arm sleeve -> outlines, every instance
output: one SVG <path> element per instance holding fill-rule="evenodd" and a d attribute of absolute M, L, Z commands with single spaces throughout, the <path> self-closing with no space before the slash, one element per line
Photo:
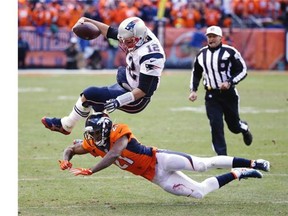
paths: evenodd
<path fill-rule="evenodd" d="M 118 34 L 118 30 L 117 29 L 110 26 L 109 27 L 107 33 L 107 38 L 112 38 L 110 39 L 118 40 L 117 36 Z"/>
<path fill-rule="evenodd" d="M 229 79 L 229 83 L 230 81 L 232 85 L 236 85 L 237 84 L 247 76 L 247 69 L 246 64 L 240 53 L 236 50 L 235 49 L 235 53 L 231 56 L 231 65 L 232 63 L 231 72 L 231 78 Z"/>
<path fill-rule="evenodd" d="M 199 63 L 197 58 L 195 58 L 194 66 L 191 73 L 190 87 L 190 91 L 195 91 L 195 93 L 198 89 L 199 84 L 202 77 L 202 75 L 203 69 Z"/>
<path fill-rule="evenodd" d="M 138 88 L 145 92 L 146 96 L 151 97 L 156 89 L 157 89 L 159 81 L 159 77 L 155 76 L 145 75 L 147 74 L 140 73 L 139 82 Z"/>

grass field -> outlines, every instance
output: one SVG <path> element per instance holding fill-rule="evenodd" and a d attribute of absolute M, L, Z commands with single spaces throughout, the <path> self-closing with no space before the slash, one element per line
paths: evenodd
<path fill-rule="evenodd" d="M 261 216 L 282 215 L 288 215 L 288 147 L 288 77 L 287 73 L 250 72 L 249 76 L 238 86 L 241 99 L 241 118 L 248 121 L 254 136 L 254 142 L 248 147 L 242 142 L 242 136 L 232 134 L 225 129 L 229 155 L 243 157 L 252 159 L 263 158 L 271 161 L 271 172 L 265 174 L 263 179 L 254 179 L 235 181 L 200 200 L 192 198 L 174 196 L 165 192 L 156 186 L 142 178 L 120 170 L 116 166 L 112 166 L 92 176 L 86 177 L 72 176 L 69 172 L 60 170 L 57 160 L 62 158 L 63 150 L 76 138 L 82 138 L 84 121 L 77 125 L 72 134 L 68 136 L 46 130 L 40 121 L 43 116 L 50 116 L 61 117 L 70 113 L 81 91 L 90 84 L 100 86 L 113 83 L 116 77 L 112 74 L 72 74 L 68 75 L 58 74 L 18 75 L 18 215 L 25 216 L 98 216 L 123 215 L 127 216 L 166 215 L 186 216 L 191 215 L 257 215 Z M 198 101 L 192 103 L 188 101 L 190 73 L 174 73 L 164 72 L 160 86 L 151 103 L 145 111 L 135 115 L 130 115 L 117 110 L 110 115 L 114 121 L 128 123 L 136 136 L 145 144 L 185 152 L 199 156 L 214 156 L 211 146 L 209 127 L 204 108 L 204 91 L 201 85 L 199 90 Z M 89 167 L 98 161 L 89 155 L 74 157 L 72 162 L 75 167 Z M 228 172 L 219 169 L 203 173 L 184 172 L 195 180 L 201 181 L 208 177 Z"/>

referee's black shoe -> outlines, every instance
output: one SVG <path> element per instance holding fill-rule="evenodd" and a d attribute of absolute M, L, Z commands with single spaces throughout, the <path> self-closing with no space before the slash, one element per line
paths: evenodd
<path fill-rule="evenodd" d="M 248 146 L 250 146 L 253 140 L 253 137 L 250 131 L 249 132 L 249 128 L 247 131 L 243 132 L 242 131 L 243 139 L 244 143 Z"/>

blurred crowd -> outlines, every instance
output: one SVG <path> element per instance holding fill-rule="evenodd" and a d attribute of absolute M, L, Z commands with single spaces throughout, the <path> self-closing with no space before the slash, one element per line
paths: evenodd
<path fill-rule="evenodd" d="M 114 26 L 119 26 L 121 21 L 128 17 L 135 16 L 140 17 L 146 24 L 154 29 L 158 17 L 161 13 L 166 26 L 178 28 L 193 28 L 195 31 L 195 35 L 189 43 L 188 52 L 196 52 L 207 41 L 201 29 L 213 25 L 217 25 L 230 30 L 224 34 L 223 41 L 231 45 L 233 42 L 230 36 L 232 32 L 232 26 L 235 25 L 235 17 L 244 22 L 252 16 L 264 23 L 271 23 L 273 27 L 288 28 L 288 0 L 169 0 L 163 1 L 159 0 L 53 0 L 18 0 L 18 27 L 34 26 L 37 35 L 47 37 L 45 32 L 50 31 L 49 38 L 57 45 L 61 39 L 58 33 L 60 29 L 65 29 L 69 32 L 80 17 L 85 16 L 105 23 Z M 79 68 L 79 61 L 81 62 L 85 59 L 85 66 L 80 66 L 93 69 L 108 68 L 114 68 L 115 57 L 118 51 L 118 44 L 113 44 L 116 42 L 107 41 L 108 47 L 106 50 L 108 54 L 107 60 L 103 60 L 101 56 L 101 50 L 87 41 L 78 39 L 77 44 L 71 35 L 69 44 L 65 52 L 67 59 L 66 69 L 75 69 Z M 26 54 L 29 50 L 20 36 L 18 43 L 19 53 L 23 53 L 22 57 L 18 59 L 20 68 L 25 68 L 25 58 Z M 271 25 L 258 25 L 264 27 L 270 27 Z M 160 9 L 163 2 L 163 10 Z"/>
<path fill-rule="evenodd" d="M 40 34 L 46 27 L 50 28 L 52 32 L 56 32 L 59 27 L 64 27 L 70 29 L 81 16 L 85 16 L 97 20 L 101 21 L 109 25 L 113 25 L 117 26 L 123 20 L 128 17 L 137 16 L 143 19 L 148 25 L 154 22 L 158 12 L 161 0 L 93 0 L 18 0 L 18 26 L 35 26 Z M 163 14 L 166 21 L 166 25 L 179 28 L 182 27 L 186 28 L 201 27 L 216 25 L 224 27 L 231 27 L 232 23 L 232 14 L 237 15 L 240 19 L 244 19 L 251 15 L 258 19 L 269 20 L 272 22 L 281 24 L 285 27 L 286 23 L 288 10 L 288 0 L 197 0 L 167 0 L 165 4 Z"/>

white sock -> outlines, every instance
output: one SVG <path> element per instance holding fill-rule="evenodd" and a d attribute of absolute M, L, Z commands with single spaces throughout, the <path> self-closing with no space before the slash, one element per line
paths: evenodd
<path fill-rule="evenodd" d="M 76 124 L 80 119 L 87 118 L 90 112 L 91 108 L 91 106 L 87 107 L 87 108 L 82 106 L 82 104 L 81 97 L 79 97 L 69 116 L 66 116 L 61 119 L 62 126 L 66 131 L 71 132 L 74 127 Z"/>
<path fill-rule="evenodd" d="M 215 191 L 215 190 L 219 189 L 219 185 L 218 181 L 216 177 L 211 177 L 209 178 L 208 178 L 201 183 L 203 186 L 204 184 L 203 189 L 203 194 L 204 196 L 211 192 Z"/>

